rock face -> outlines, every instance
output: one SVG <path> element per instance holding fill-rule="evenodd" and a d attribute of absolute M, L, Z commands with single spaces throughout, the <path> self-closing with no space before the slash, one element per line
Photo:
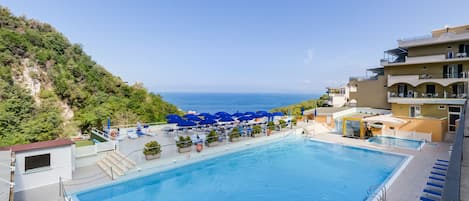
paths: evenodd
<path fill-rule="evenodd" d="M 100 128 L 107 123 L 109 117 L 114 125 L 138 122 L 155 122 L 164 121 L 167 114 L 172 113 L 180 113 L 175 106 L 163 101 L 161 96 L 149 92 L 140 84 L 130 86 L 120 78 L 113 75 L 95 62 L 85 53 L 80 45 L 70 43 L 67 38 L 48 24 L 24 17 L 13 16 L 7 8 L 0 7 L 0 146 L 46 140 L 73 135 L 80 130 L 85 133 L 92 127 Z"/>

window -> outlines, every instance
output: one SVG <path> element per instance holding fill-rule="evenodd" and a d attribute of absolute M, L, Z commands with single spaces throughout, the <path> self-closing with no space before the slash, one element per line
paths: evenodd
<path fill-rule="evenodd" d="M 34 169 L 42 168 L 46 167 L 50 167 L 50 152 L 49 154 L 45 154 L 32 156 L 25 157 L 25 171 L 31 170 Z"/>
<path fill-rule="evenodd" d="M 409 116 L 412 117 L 416 117 L 421 115 L 420 106 L 410 106 L 409 111 L 410 109 L 409 114 Z"/>
<path fill-rule="evenodd" d="M 435 94 L 435 85 L 426 85 L 426 93 L 429 94 Z"/>
<path fill-rule="evenodd" d="M 462 76 L 462 70 L 463 68 L 462 64 L 453 64 L 449 65 L 444 65 L 443 68 L 443 77 L 446 78 L 461 78 Z"/>
<path fill-rule="evenodd" d="M 446 106 L 444 105 L 439 105 L 438 108 L 440 110 L 445 110 L 446 108 Z"/>

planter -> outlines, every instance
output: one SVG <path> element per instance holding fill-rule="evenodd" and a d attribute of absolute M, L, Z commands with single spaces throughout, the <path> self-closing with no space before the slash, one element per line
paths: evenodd
<path fill-rule="evenodd" d="M 159 158 L 161 157 L 161 153 L 159 153 L 157 154 L 145 155 L 146 160 L 160 159 Z"/>
<path fill-rule="evenodd" d="M 239 137 L 235 137 L 237 138 L 230 138 L 230 141 L 233 142 L 237 142 L 241 140 Z"/>
<path fill-rule="evenodd" d="M 220 143 L 218 141 L 214 141 L 214 142 L 207 143 L 208 148 L 209 147 L 213 147 L 218 145 Z"/>
<path fill-rule="evenodd" d="M 191 151 L 191 147 L 184 147 L 182 148 L 178 148 L 178 152 L 181 153 L 190 152 Z"/>
<path fill-rule="evenodd" d="M 252 134 L 252 137 L 257 138 L 257 137 L 261 137 L 262 135 L 262 133 L 258 133 L 256 134 Z"/>

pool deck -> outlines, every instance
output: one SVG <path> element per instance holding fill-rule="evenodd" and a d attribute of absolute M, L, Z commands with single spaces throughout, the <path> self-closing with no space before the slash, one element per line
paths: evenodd
<path fill-rule="evenodd" d="M 265 136 L 257 138 L 245 138 L 239 142 L 222 144 L 214 147 L 205 147 L 201 153 L 197 153 L 194 146 L 190 153 L 181 154 L 177 153 L 173 138 L 162 134 L 155 137 L 146 136 L 133 140 L 126 140 L 119 144 L 119 151 L 133 160 L 137 163 L 137 167 L 130 171 L 128 175 L 117 179 L 118 181 L 137 176 L 146 174 L 157 171 L 161 171 L 205 159 L 274 141 L 280 140 L 288 134 L 292 134 L 292 130 L 287 129 L 283 132 L 269 136 Z M 371 143 L 364 140 L 345 138 L 337 134 L 330 132 L 321 125 L 313 123 L 305 124 L 299 121 L 298 129 L 305 131 L 304 137 L 351 146 L 355 146 L 412 156 L 412 159 L 403 170 L 396 178 L 387 190 L 387 201 L 417 200 L 421 193 L 424 187 L 432 166 L 436 159 L 449 159 L 448 155 L 449 143 L 431 143 L 427 144 L 419 151 L 380 146 Z M 95 186 L 106 184 L 113 181 L 99 169 L 97 165 L 92 165 L 80 168 L 77 168 L 73 174 L 73 180 L 65 182 L 64 185 L 68 193 L 80 191 Z M 59 196 L 59 186 L 57 184 L 47 186 L 15 193 L 15 201 L 53 201 L 57 200 L 64 201 L 63 197 Z M 152 140 L 158 140 L 162 145 L 162 156 L 159 160 L 146 161 L 141 153 L 141 149 L 145 143 Z"/>

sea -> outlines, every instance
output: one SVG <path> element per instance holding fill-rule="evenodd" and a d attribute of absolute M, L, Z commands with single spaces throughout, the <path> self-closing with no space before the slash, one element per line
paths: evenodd
<path fill-rule="evenodd" d="M 163 93 L 159 93 L 165 101 L 169 102 L 175 105 L 180 109 L 184 111 L 194 111 L 200 113 L 206 112 L 211 113 L 215 113 L 220 111 L 224 111 L 230 113 L 240 112 L 259 111 L 261 110 L 268 111 L 274 108 L 285 106 L 320 97 L 320 94 L 310 93 L 295 94 L 293 93 L 192 93 L 170 92 Z"/>

